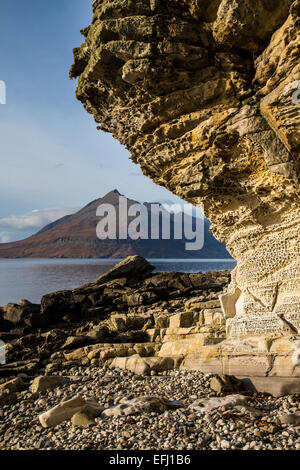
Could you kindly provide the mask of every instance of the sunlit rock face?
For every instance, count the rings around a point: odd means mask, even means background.
[[[133,161],[140,165],[143,173],[181,198],[203,209],[212,226],[211,230],[218,240],[225,242],[229,251],[238,262],[230,287],[220,299],[227,319],[227,335],[229,339],[259,336],[274,338],[282,335],[296,338],[300,331],[300,223],[299,184],[300,174],[299,151],[300,145],[299,122],[300,72],[299,57],[300,1],[283,0],[103,0],[94,0],[92,25],[82,31],[86,38],[82,46],[74,50],[75,59],[70,73],[71,77],[78,77],[77,97],[100,124],[99,128],[110,133],[129,149]]]

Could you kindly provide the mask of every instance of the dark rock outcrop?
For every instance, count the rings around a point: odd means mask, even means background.
[[[180,273],[153,273],[154,268],[148,261],[138,255],[126,259],[91,283],[69,291],[63,291],[45,295],[39,307],[23,300],[19,305],[9,305],[1,309],[5,311],[12,311],[6,332],[0,333],[0,338],[6,342],[6,365],[0,368],[0,377],[9,377],[19,373],[34,375],[39,368],[47,366],[51,367],[64,362],[76,363],[105,362],[117,356],[137,354],[148,357],[157,355],[161,345],[160,331],[164,335],[170,323],[169,316],[184,311],[188,298],[206,299],[208,302],[214,300],[213,306],[220,312],[220,305],[217,299],[218,294],[229,281],[229,271],[190,274]],[[177,326],[192,326],[194,322],[194,313],[185,313],[187,319]],[[224,330],[221,324],[216,328],[217,336]],[[209,313],[210,304],[202,307]],[[176,330],[171,338],[176,339]],[[18,330],[12,320],[17,321]],[[195,322],[200,318],[197,312]]]

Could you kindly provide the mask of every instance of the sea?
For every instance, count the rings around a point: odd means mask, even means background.
[[[28,258],[24,259],[0,259],[0,306],[3,306],[10,302],[17,303],[21,299],[26,299],[34,303],[40,303],[42,296],[48,293],[66,289],[72,289],[94,280],[117,264],[122,259],[41,259]],[[236,266],[236,261],[228,259],[150,259],[148,261],[154,266],[156,272],[170,272],[175,271],[188,273],[214,271],[232,269]]]

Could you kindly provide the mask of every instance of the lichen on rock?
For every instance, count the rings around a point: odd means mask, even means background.
[[[171,0],[167,2],[160,0],[94,0],[92,25],[83,31],[85,41],[81,47],[74,49],[74,63],[70,72],[71,78],[78,77],[77,97],[100,124],[99,128],[110,133],[129,149],[132,160],[140,165],[143,173],[181,198],[201,208],[212,223],[211,229],[218,240],[225,242],[230,253],[238,261],[230,286],[220,299],[227,319],[227,335],[229,339],[256,336],[274,337],[286,335],[296,339],[300,333],[300,225],[299,182],[300,176],[299,153],[299,103],[292,98],[300,85],[299,44],[300,0],[256,0]]]

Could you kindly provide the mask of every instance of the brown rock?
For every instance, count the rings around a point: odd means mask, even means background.
[[[54,427],[67,419],[71,419],[73,415],[82,409],[86,404],[86,400],[82,396],[78,395],[67,401],[62,402],[58,405],[51,409],[45,412],[39,416],[39,420],[43,427],[47,428],[48,427]]]
[[[298,426],[300,425],[300,413],[293,413],[295,414],[289,413],[283,413],[280,418],[280,422],[283,424],[293,425]]]
[[[31,392],[34,393],[44,392],[45,391],[50,390],[61,384],[64,380],[64,378],[60,376],[55,376],[48,375],[44,376],[36,377],[33,381],[30,387]]]
[[[104,407],[98,404],[97,400],[91,399],[86,400],[86,405],[73,415],[71,421],[74,426],[86,427],[90,426],[95,425],[95,418],[101,415],[104,409]]]
[[[6,392],[13,393],[23,391],[26,386],[24,382],[20,377],[13,379],[0,385],[0,393]]]
[[[5,392],[0,393],[0,406],[5,406],[15,404],[18,400],[17,394],[13,392],[3,391]]]
[[[236,393],[240,391],[242,386],[240,380],[233,376],[223,375],[218,375],[220,376],[216,376],[211,379],[209,384],[211,389],[217,392],[218,393],[232,393],[232,392]]]

